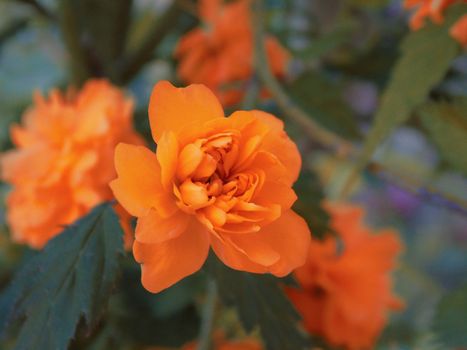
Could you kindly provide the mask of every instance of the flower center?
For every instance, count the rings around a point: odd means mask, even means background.
[[[264,213],[268,209],[252,203],[255,195],[261,188],[264,181],[264,172],[250,169],[249,165],[254,157],[258,143],[258,139],[253,137],[245,141],[241,140],[238,130],[229,130],[206,138],[199,139],[183,147],[179,155],[174,192],[177,198],[177,204],[184,211],[191,214],[196,214],[197,218],[211,228],[239,231],[255,231],[259,230],[258,222],[264,219]]]

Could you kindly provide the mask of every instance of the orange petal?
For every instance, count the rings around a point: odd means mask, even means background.
[[[195,209],[197,209],[208,206],[210,202],[209,196],[208,196],[206,188],[202,185],[197,184],[192,182],[191,179],[187,179],[186,181],[182,183],[179,189],[181,196],[182,201],[187,205]]]
[[[291,210],[287,210],[281,214],[280,218],[268,225],[262,228],[259,232],[241,235],[230,235],[232,241],[239,247],[244,250],[250,255],[258,249],[257,254],[263,251],[262,245],[267,245],[279,255],[280,259],[271,266],[268,267],[269,272],[277,276],[281,277],[286,275],[296,268],[301,266],[305,263],[311,240],[311,234],[306,223],[301,217]],[[254,248],[256,243],[258,248]]]
[[[153,137],[156,142],[158,142],[163,133],[169,131],[177,133],[185,126],[189,123],[203,123],[210,120],[224,117],[223,109],[216,97],[209,89],[202,85],[194,84],[184,88],[177,88],[167,81],[161,81],[154,86],[150,99],[149,112],[150,123]]]
[[[119,143],[115,150],[115,166],[118,177],[109,184],[115,196],[120,203],[128,212],[134,216],[145,216],[151,207],[155,207],[157,203],[156,197],[162,190],[160,180],[160,167],[155,154],[145,147]]]
[[[214,205],[211,205],[205,208],[204,208],[203,212],[205,216],[210,222],[214,227],[218,227],[224,225],[226,221],[227,215],[224,210]]]
[[[160,165],[161,171],[161,181],[163,186],[167,189],[171,189],[171,184],[174,178],[177,166],[178,160],[178,155],[179,145],[176,137],[174,133],[169,131],[163,134],[159,141],[156,153],[157,155],[157,159]]]
[[[265,42],[265,44],[269,63],[273,74],[280,77],[285,75],[288,61],[290,60],[290,55],[285,48],[281,45],[277,39],[271,36],[267,36]]]
[[[269,126],[270,132],[264,137],[261,149],[269,152],[276,156],[282,163],[288,171],[288,178],[291,183],[295,182],[298,177],[301,167],[301,156],[295,143],[287,135],[284,130],[284,125],[282,121],[271,114],[261,111],[255,110],[250,112],[256,117]]]
[[[205,178],[209,178],[215,171],[217,167],[217,162],[212,156],[208,154],[204,154],[201,162],[193,174],[193,180],[197,180]]]
[[[248,234],[243,235],[243,237],[237,238],[241,235],[234,235],[230,237],[224,237],[225,240],[229,240],[232,245],[239,251],[245,254],[251,261],[259,264],[265,267],[269,267],[279,261],[280,257],[279,253],[270,246],[267,241],[259,240],[250,240]]]
[[[113,207],[119,218],[119,222],[122,229],[124,233],[123,239],[124,243],[124,247],[126,251],[130,251],[134,241],[134,235],[133,228],[131,222],[132,217],[131,216],[122,206],[117,203],[117,204],[113,206]]]
[[[258,194],[254,196],[253,201],[261,205],[279,204],[283,210],[285,209],[289,209],[297,199],[297,197],[294,191],[291,187],[273,179],[267,179],[263,184],[262,188]]]
[[[29,130],[25,129],[18,125],[12,125],[10,128],[10,133],[11,139],[14,145],[18,147],[25,147],[31,145],[34,141],[34,136]]]
[[[11,150],[2,154],[0,157],[0,162],[1,178],[4,180],[14,184],[22,183],[30,181],[35,178],[41,178],[51,172],[51,168],[56,162],[57,154],[46,147],[38,145],[37,146],[24,149],[15,150]]]
[[[180,152],[179,159],[177,167],[177,178],[181,181],[185,180],[189,176],[196,170],[201,163],[204,157],[204,153],[198,145],[191,143],[184,147],[182,151]]]
[[[450,31],[450,35],[462,45],[460,46],[467,46],[467,14],[465,15],[464,15],[451,27]]]
[[[276,182],[280,182],[290,187],[292,184],[290,180],[290,172],[277,157],[273,154],[269,152],[265,151],[258,151],[254,157],[251,166],[251,171],[262,172],[266,173],[266,180],[270,179]]]
[[[200,0],[199,5],[199,11],[201,19],[205,22],[211,23],[215,21],[219,16],[221,9],[222,0]]]
[[[209,249],[209,235],[205,227],[199,224],[196,220],[192,220],[186,230],[176,238],[157,244],[146,244],[135,241],[133,248],[133,253],[136,261],[142,264],[142,285],[149,291],[153,293],[159,292],[173,285],[185,277],[194,273],[200,269],[207,257]]]
[[[154,210],[150,210],[147,215],[139,218],[136,226],[135,235],[136,240],[141,243],[154,244],[163,242],[177,237],[186,230],[190,217],[180,211],[167,218],[162,217]]]
[[[245,253],[240,251],[229,242],[230,241],[221,240],[214,235],[211,235],[211,241],[212,247],[215,253],[220,260],[226,265],[232,268],[237,270],[250,272],[255,273],[267,273],[267,268],[259,264],[252,261]]]
[[[265,136],[269,131],[269,127],[267,125],[256,118],[254,114],[249,111],[236,111],[227,119],[230,123],[232,128],[240,130],[241,134],[241,141],[235,163],[233,166],[233,171],[240,171],[249,167],[252,162],[257,150],[261,148],[262,143]]]
[[[177,45],[175,52],[176,57],[183,60],[178,64],[183,65],[186,60],[181,56],[191,54],[194,50],[198,51],[203,48],[203,44],[205,40],[206,35],[203,29],[199,28],[195,28],[185,35],[181,37]],[[189,68],[193,68],[191,64]],[[188,70],[191,71],[191,69]]]

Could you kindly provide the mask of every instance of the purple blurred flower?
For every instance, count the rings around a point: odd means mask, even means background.
[[[421,203],[421,200],[415,195],[398,187],[391,184],[387,184],[386,189],[387,196],[394,207],[401,215],[406,216],[410,216],[414,213]]]
[[[344,93],[344,98],[353,110],[359,114],[364,115],[368,115],[372,114],[375,110],[377,106],[378,102],[378,92],[375,85],[371,82],[359,81],[354,81],[348,85]]]

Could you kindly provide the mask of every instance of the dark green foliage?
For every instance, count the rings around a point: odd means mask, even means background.
[[[466,320],[467,310],[467,285],[466,285],[444,296],[439,303],[433,325],[433,330],[443,344],[451,348],[463,348],[467,346],[467,324]]]
[[[467,175],[467,145],[467,98],[459,98],[450,103],[446,102],[430,103],[424,106],[419,110],[420,118],[424,126],[437,146],[442,156],[451,166]]]
[[[40,349],[66,349],[79,323],[83,319],[88,329],[94,327],[105,306],[116,279],[119,266],[119,256],[123,253],[122,232],[117,217],[110,204],[101,204],[89,214],[68,227],[59,235],[48,243],[45,249],[25,262],[8,288],[0,298],[0,305],[9,305],[5,313],[0,316],[1,331],[4,333],[11,329],[16,320],[21,322],[21,328],[17,337],[15,349],[21,350]]]
[[[282,286],[282,281],[270,275],[259,275],[233,270],[225,266],[215,257],[211,255],[206,263],[204,268],[217,284],[221,300],[227,305],[234,306],[246,331],[250,332],[258,326],[267,350],[293,350],[308,349],[310,346],[308,337],[299,327],[299,316],[285,295]]]
[[[122,276],[120,292],[112,298],[107,317],[112,324],[115,336],[120,340],[124,339],[133,344],[138,344],[142,346],[165,346],[178,347],[195,338],[199,330],[199,317],[195,305],[195,297],[202,289],[204,279],[198,274],[185,278],[173,286],[157,294],[153,294],[145,290],[141,284],[141,276],[140,267],[133,262],[128,261]]]
[[[294,186],[298,198],[293,207],[294,210],[306,220],[314,237],[321,239],[327,234],[333,232],[329,227],[329,222],[330,218],[328,213],[322,208],[322,200],[324,199],[324,195],[322,191],[322,186],[319,180],[313,172],[305,167],[303,167],[300,176]]]
[[[342,87],[337,83],[333,82],[325,76],[309,71],[293,82],[289,88],[291,95],[298,104],[308,112],[309,116],[316,120],[319,124],[335,132],[344,137],[351,139],[355,139],[359,137],[359,131],[352,112],[343,100],[342,91]]]
[[[426,100],[431,90],[445,75],[452,61],[460,51],[459,44],[450,37],[448,31],[451,26],[467,9],[467,4],[458,4],[446,10],[446,18],[442,24],[436,24],[430,23],[418,31],[409,33],[401,45],[401,55],[392,72],[391,78],[382,97],[381,105],[377,113],[371,130],[366,139],[363,150],[357,162],[356,168],[360,170],[367,164],[376,148],[396,127],[408,120],[414,109]]]

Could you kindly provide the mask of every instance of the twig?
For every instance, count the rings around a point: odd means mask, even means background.
[[[217,286],[215,281],[211,279],[208,279],[207,286],[206,298],[205,303],[203,307],[200,333],[196,350],[209,350],[211,349],[213,325],[214,325],[214,317],[217,301]]]
[[[307,113],[305,112],[294,103],[271,72],[265,46],[265,36],[263,22],[263,0],[256,0],[252,2],[253,9],[252,24],[254,35],[254,39],[255,67],[259,77],[273,97],[286,116],[301,126],[306,133],[315,141],[325,146],[340,151],[352,148],[351,144],[337,135],[329,131],[322,127],[309,117]]]
[[[257,75],[254,75],[247,84],[244,96],[242,100],[241,107],[246,110],[248,109],[252,109],[254,107],[255,103],[260,91],[258,90],[260,89],[259,82],[256,76]]]

